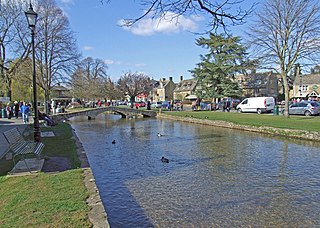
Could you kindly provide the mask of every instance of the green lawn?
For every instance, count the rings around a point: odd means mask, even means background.
[[[236,124],[252,126],[267,126],[286,129],[304,130],[311,131],[320,132],[320,117],[318,116],[304,117],[306,116],[290,116],[290,118],[287,118],[282,115],[273,115],[263,114],[259,115],[254,113],[237,113],[205,111],[183,111],[181,112],[165,112],[166,114],[175,116],[199,118],[200,119],[218,120],[235,123]]]
[[[74,169],[56,174],[50,174],[40,173],[35,175],[29,176],[14,177],[0,176],[0,227],[91,227],[87,214],[89,209],[86,203],[86,199],[89,195],[83,183],[83,171],[77,168],[80,164],[76,156],[76,148],[74,139],[71,138],[72,134],[72,129],[68,124],[62,123],[58,125],[47,129],[55,132],[56,137],[50,138],[42,138],[45,145],[45,151],[47,156],[64,156],[70,159]],[[7,167],[8,171],[12,168],[12,161],[8,162],[1,161],[0,165],[3,173]],[[2,166],[4,162],[8,166]]]

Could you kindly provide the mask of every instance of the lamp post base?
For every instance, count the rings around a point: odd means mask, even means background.
[[[40,142],[41,140],[41,135],[40,128],[36,128],[35,126],[34,131],[34,141],[36,142]]]

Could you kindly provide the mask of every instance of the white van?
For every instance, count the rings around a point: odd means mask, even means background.
[[[272,112],[274,108],[275,104],[275,101],[273,97],[250,97],[252,98],[247,98],[243,100],[240,104],[238,104],[236,108],[239,113],[242,112],[256,112],[259,114],[263,113],[264,112]]]

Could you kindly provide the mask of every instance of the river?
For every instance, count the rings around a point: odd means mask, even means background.
[[[101,114],[94,120],[89,121],[80,117],[74,118],[71,123],[83,145],[87,154],[111,227],[259,227],[311,227],[320,226],[320,144],[306,141],[293,140],[228,129],[157,119],[123,119],[116,115]],[[163,156],[169,159],[169,163],[164,163],[159,159]]]

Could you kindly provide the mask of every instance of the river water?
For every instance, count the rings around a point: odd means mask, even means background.
[[[111,227],[254,227],[320,227],[320,144],[305,141],[291,140],[240,131],[158,119],[122,119],[116,115],[101,114],[92,122],[80,117],[74,118],[71,122],[86,151]],[[170,163],[164,163],[159,159],[163,156],[169,159]],[[156,134],[161,133],[161,138]],[[116,143],[112,144],[113,139]]]

